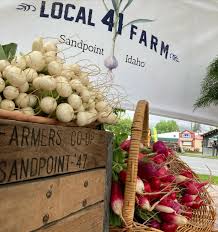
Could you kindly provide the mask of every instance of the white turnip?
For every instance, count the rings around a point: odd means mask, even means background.
[[[1,101],[0,106],[1,109],[9,111],[14,111],[15,107],[15,105],[13,101],[11,100],[5,99]]]
[[[26,77],[23,71],[19,68],[15,66],[9,65],[11,66],[6,66],[8,67],[4,70],[4,74],[6,78],[9,82],[12,85],[16,87],[22,86],[26,81]]]
[[[11,64],[23,70],[26,68],[26,62],[25,57],[21,56],[17,56],[19,57],[15,57],[12,61]]]
[[[32,51],[38,51],[43,52],[43,39],[40,37],[39,37],[35,39],[32,44]]]
[[[48,72],[50,75],[54,75],[56,76],[61,74],[63,67],[62,63],[55,61],[50,61],[52,62],[48,63],[47,70],[48,68]]]
[[[76,110],[79,109],[82,104],[82,100],[81,100],[80,96],[77,95],[77,94],[73,94],[68,97],[68,102],[73,108],[74,109]]]
[[[43,112],[47,114],[51,114],[52,113],[56,110],[57,106],[57,103],[55,99],[51,97],[45,97],[41,100],[40,105],[40,107]]]
[[[29,95],[29,105],[30,107],[34,107],[37,103],[37,99],[38,100],[36,95],[30,94]]]
[[[54,52],[57,52],[57,46],[55,42],[49,41],[48,42],[44,42],[43,48],[44,52],[52,52],[50,51]]]
[[[20,93],[16,99],[15,100],[16,105],[20,108],[24,108],[29,106],[29,95],[28,95],[25,93]]]
[[[27,65],[29,68],[33,68],[34,69],[38,72],[42,71],[45,67],[46,64],[45,59],[43,55],[40,51],[32,51],[32,52],[26,55],[25,57]]]
[[[35,116],[35,113],[33,109],[34,108],[28,107],[24,107],[26,108],[23,108],[19,111],[27,115],[33,116],[34,114]]]
[[[72,93],[72,89],[70,85],[67,81],[57,81],[56,91],[58,92],[59,96],[64,97],[69,97]]]
[[[38,74],[34,69],[30,68],[28,68],[23,71],[26,77],[26,81],[28,82],[32,82],[37,76],[38,78]]]
[[[3,72],[6,67],[10,65],[10,63],[6,60],[0,60],[0,72]]]
[[[8,86],[4,89],[3,93],[4,97],[9,100],[12,100],[18,97],[19,93],[19,91],[16,87],[12,86]]]
[[[23,85],[18,87],[20,93],[24,93],[28,91],[29,90],[29,86],[28,82],[25,82]]]
[[[68,122],[72,121],[74,117],[74,112],[73,108],[68,104],[66,103],[62,103],[58,105],[56,111],[56,115],[59,121],[67,123]]]
[[[2,92],[5,88],[5,82],[0,76],[0,92]]]

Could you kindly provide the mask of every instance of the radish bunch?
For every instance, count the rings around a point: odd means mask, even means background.
[[[25,114],[32,115],[40,115],[55,118],[62,122],[70,122],[75,120],[78,126],[84,126],[97,121],[101,123],[113,124],[117,122],[117,118],[113,111],[109,103],[103,95],[100,89],[93,85],[90,79],[90,73],[86,72],[79,64],[67,64],[58,56],[59,52],[56,43],[49,41],[45,41],[41,38],[36,38],[32,44],[32,50],[28,53],[13,58],[13,60],[0,60],[0,109],[11,111],[17,110]]]
[[[173,158],[175,158],[175,154],[171,150],[167,148],[163,142],[159,141],[153,144],[153,148],[149,151],[149,149],[145,148],[141,145],[140,152],[138,156],[138,175],[136,185],[136,200],[135,213],[134,217],[138,222],[166,232],[175,232],[179,226],[186,225],[191,218],[195,210],[206,204],[205,203],[201,195],[203,186],[208,185],[208,182],[201,183],[197,181],[192,171],[187,169],[174,171],[171,165]],[[126,179],[127,174],[125,168],[118,173],[118,179],[113,180],[111,200],[111,208],[113,212],[110,217],[120,217],[122,222],[122,216],[123,198]],[[120,149],[127,155],[123,157],[128,158],[131,140],[126,140],[120,145]]]

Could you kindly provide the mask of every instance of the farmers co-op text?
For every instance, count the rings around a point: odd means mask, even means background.
[[[97,26],[94,20],[94,9],[88,9],[82,6],[77,6],[71,3],[65,4],[61,2],[53,2],[50,9],[46,1],[42,1],[40,9],[40,17],[45,18],[50,18],[58,20],[64,20],[77,23],[81,23],[93,27]],[[129,39],[138,41],[138,43],[152,50],[162,56],[166,59],[171,58],[178,62],[178,60],[175,60],[172,53],[169,52],[170,50],[169,44],[161,40],[155,35],[150,35],[144,30],[139,30],[136,25],[133,24],[130,26]],[[102,17],[101,21],[106,27],[108,31],[112,32],[114,26],[114,22],[115,14],[114,10],[110,10]],[[118,34],[122,35],[124,22],[124,15],[120,13],[119,16],[119,20],[117,30]]]

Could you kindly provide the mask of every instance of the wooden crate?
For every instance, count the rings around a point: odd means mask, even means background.
[[[50,232],[93,232],[108,231],[108,205],[110,188],[111,172],[112,144],[112,135],[106,132],[89,128],[72,127],[54,126],[0,119],[0,228],[0,232],[27,232],[31,231]]]

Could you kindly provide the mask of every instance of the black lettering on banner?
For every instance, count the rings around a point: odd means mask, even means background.
[[[31,138],[31,146],[39,146],[40,140],[41,131],[39,128],[38,130],[34,128],[32,129]]]
[[[138,28],[137,26],[133,25],[131,25],[130,35],[130,39],[133,40],[133,35],[136,35],[137,34],[135,30],[139,29]]]
[[[88,21],[88,25],[93,26],[95,26],[95,23],[92,22],[92,16],[93,10],[91,9],[89,10]]]
[[[143,41],[144,43],[144,44],[147,48],[147,36],[146,31],[142,30],[141,36],[139,42],[141,45],[142,43]]]
[[[60,39],[61,37],[62,41],[59,40],[60,43],[65,43],[65,37],[67,36],[63,35],[60,35]]]
[[[155,52],[157,52],[158,38],[153,35],[151,37],[151,43],[150,48],[152,51],[154,47]]]
[[[55,134],[55,130],[54,129],[50,129],[49,134],[49,145],[50,147],[52,143],[53,147],[55,145],[54,142]]]
[[[24,126],[22,131],[22,135],[21,146],[24,146],[24,141],[26,141],[26,146],[30,145],[28,143],[28,138],[30,134],[30,129],[29,128]]]
[[[46,146],[46,143],[44,143],[45,141],[46,138],[47,140],[46,134],[45,136],[46,129],[42,129],[41,142],[41,146]]]
[[[5,161],[0,161],[0,183],[4,182],[6,178],[6,171],[5,173],[4,168],[8,167],[7,166],[7,162]]]
[[[47,173],[47,174],[51,174],[53,170],[53,158],[54,157],[50,156],[49,157],[47,160],[47,171],[46,169]],[[51,159],[51,164],[50,162]],[[50,166],[50,171],[49,169]]]
[[[17,177],[17,162],[18,161],[14,160],[11,168],[10,175],[9,176],[8,181],[9,183],[11,179],[14,175],[15,176],[15,180],[19,179]]]
[[[105,16],[103,17],[101,21],[102,21],[102,23],[108,26],[108,31],[111,31],[112,32],[114,24],[114,10],[110,9],[112,10],[109,10]]]
[[[23,177],[23,172],[26,179],[28,177],[29,163],[29,159],[23,160],[25,159],[21,159],[20,175],[20,179],[24,178]]]
[[[39,165],[38,176],[42,175],[41,174],[41,170],[46,166],[46,159],[44,157],[40,157],[39,161]]]
[[[9,144],[10,145],[14,142],[15,142],[17,147],[19,144],[18,137],[17,128],[18,127],[14,126],[12,134],[10,139]]]
[[[64,156],[62,157],[58,157],[58,173],[63,172],[64,172],[64,163],[65,157]],[[61,170],[61,171],[60,172],[60,170]]]
[[[51,17],[56,19],[60,19],[62,17],[63,7],[63,3],[59,2],[54,2],[52,5],[51,13]]]
[[[36,158],[32,158],[31,163],[30,173],[30,177],[33,177],[37,175],[38,163],[38,159]],[[35,162],[35,168],[34,165],[34,160]]]
[[[46,14],[45,11],[45,7],[46,1],[42,1],[40,11],[40,17],[43,17],[48,18],[49,16],[49,14]]]
[[[85,7],[80,7],[78,14],[76,18],[75,22],[80,22],[78,21],[82,20],[82,23],[85,24],[86,24],[86,16]]]
[[[60,131],[58,129],[57,134],[56,145],[60,145],[62,141],[61,138]]]
[[[75,9],[76,8],[75,5],[71,4],[67,4],[65,8],[64,19],[68,21],[73,21],[74,19],[74,17],[73,16],[69,17],[69,9],[72,8],[70,9]]]
[[[161,49],[160,54],[162,57],[162,54],[165,54],[165,59],[169,58],[168,57],[169,47],[168,43],[166,46],[162,40],[161,45]]]

